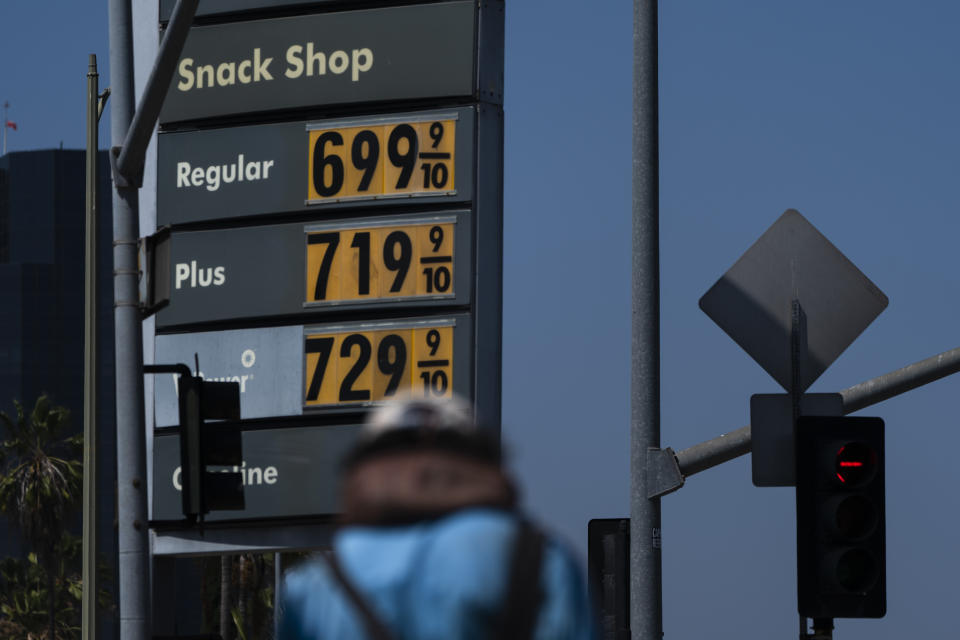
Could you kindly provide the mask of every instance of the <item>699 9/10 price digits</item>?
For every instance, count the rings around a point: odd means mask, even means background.
[[[362,125],[347,124],[337,127],[308,129],[309,156],[308,165],[308,205],[352,199],[446,194],[455,192],[455,141],[457,119],[408,120],[397,123]]]

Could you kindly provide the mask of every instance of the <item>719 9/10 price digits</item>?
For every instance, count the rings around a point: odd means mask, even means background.
[[[456,223],[454,217],[440,217],[424,221],[414,220],[399,224],[388,222],[359,225],[317,225],[306,228],[306,274],[305,305],[423,297],[454,297],[454,234]]]

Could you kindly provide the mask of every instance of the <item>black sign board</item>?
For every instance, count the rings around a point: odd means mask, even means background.
[[[340,0],[200,0],[195,13],[196,16],[208,16],[223,15],[286,8],[305,7],[310,5],[327,4]],[[166,22],[170,20],[175,5],[177,0],[160,0],[159,15],[161,22]]]
[[[305,15],[192,27],[185,45],[160,115],[161,124],[220,116],[333,105],[457,97],[499,100],[503,77],[477,78],[477,36],[482,33],[501,33],[496,29],[478,29],[479,6],[472,0]],[[490,17],[502,22],[502,7]],[[502,60],[491,68],[502,69]]]
[[[473,107],[435,111],[392,114],[388,117],[370,117],[245,126],[159,134],[157,175],[158,225],[165,225],[298,211],[322,211],[360,204],[377,204],[391,200],[401,204],[414,198],[417,203],[470,202],[474,193],[474,140],[477,110]],[[488,110],[480,120],[478,135],[498,135],[499,123]],[[338,182],[334,182],[330,164],[343,169]],[[415,140],[415,153],[410,153],[409,140]]]
[[[375,305],[393,308],[417,308],[468,304],[471,293],[471,244],[470,213],[456,212],[339,220],[324,223],[272,225],[204,231],[172,232],[170,243],[170,303],[157,314],[158,329],[231,320],[312,314],[330,308],[365,308]]]
[[[242,436],[243,463],[235,467],[210,468],[241,473],[244,485],[245,509],[240,511],[212,511],[205,517],[206,521],[293,517],[335,514],[338,510],[338,471],[340,461],[353,444],[360,430],[358,425],[339,425],[243,431]],[[155,436],[153,451],[154,471],[152,520],[181,520],[179,437],[175,434]]]

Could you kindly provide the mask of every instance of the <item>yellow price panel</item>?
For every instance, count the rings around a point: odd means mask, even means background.
[[[355,199],[417,195],[437,195],[455,192],[456,115],[445,114],[442,118],[409,119],[399,122],[375,121],[368,125],[351,123],[325,128],[308,128],[308,177],[307,204],[317,204]]]
[[[450,324],[365,330],[315,331],[307,330],[305,334],[305,386],[304,407],[324,407],[381,401],[402,392],[429,397],[448,397],[452,396],[454,326]]]
[[[454,297],[454,263],[456,218],[440,217],[424,221],[412,220],[402,224],[382,223],[363,225],[321,225],[306,227],[306,268],[305,305],[373,300],[427,297]]]

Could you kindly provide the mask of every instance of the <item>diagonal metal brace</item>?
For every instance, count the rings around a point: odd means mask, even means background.
[[[840,391],[843,400],[843,413],[846,415],[955,373],[960,372],[960,346]],[[685,477],[692,475],[752,451],[751,427],[748,425],[713,439],[682,450],[677,455],[679,467]]]
[[[154,65],[141,96],[140,102],[134,114],[122,145],[111,149],[111,163],[116,187],[138,189],[142,186],[145,154],[179,58],[182,52],[199,0],[177,0],[170,20],[163,36]]]
[[[646,464],[646,485],[648,489],[648,499],[658,498],[677,490],[684,485],[684,478],[682,474],[674,451],[670,447],[663,449],[649,447],[647,451]]]

